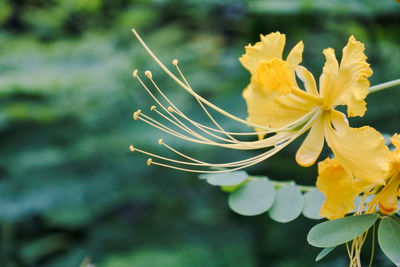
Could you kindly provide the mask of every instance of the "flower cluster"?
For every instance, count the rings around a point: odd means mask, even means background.
[[[154,154],[130,145],[130,150],[151,156],[146,163],[197,173],[216,173],[233,171],[245,168],[263,161],[274,155],[300,136],[308,132],[295,157],[298,164],[304,167],[311,166],[317,161],[326,142],[334,157],[325,159],[318,164],[319,175],[315,186],[327,197],[320,211],[321,216],[331,219],[339,218],[356,209],[354,201],[361,193],[363,197],[357,213],[374,213],[378,206],[382,214],[389,214],[397,210],[400,179],[400,135],[392,136],[392,142],[396,149],[392,153],[385,144],[383,136],[370,126],[351,128],[346,117],[363,116],[366,111],[365,99],[370,91],[370,84],[368,79],[373,73],[364,54],[364,45],[351,35],[344,49],[339,63],[332,48],[328,48],[323,51],[326,60],[318,84],[311,72],[301,65],[304,46],[301,41],[292,48],[287,57],[283,58],[286,36],[278,32],[260,36],[261,40],[255,44],[246,46],[244,55],[238,59],[251,75],[249,84],[242,93],[247,105],[248,115],[247,119],[241,119],[209,102],[192,89],[179,67],[176,59],[172,62],[179,75],[175,76],[153,53],[136,32],[132,30],[139,41],[159,66],[181,87],[195,98],[213,125],[205,125],[195,121],[185,114],[172,102],[155,82],[150,71],[144,71],[158,95],[153,92],[140,77],[139,73],[136,69],[133,74],[158,105],[150,107],[151,111],[174,127],[168,126],[139,110],[134,113],[133,117],[172,135],[187,141],[216,147],[239,150],[265,150],[258,155],[238,161],[221,163],[212,163],[194,158],[166,144],[161,138],[158,143],[184,159],[179,160]],[[256,131],[238,132],[230,132],[225,130],[212,115],[210,111],[218,113],[247,127],[252,127]],[[258,141],[239,140],[244,136],[258,136]],[[337,110],[337,106],[347,106],[347,114]],[[368,195],[374,196],[370,202],[365,200]]]
[[[341,62],[337,62],[333,48],[324,49],[323,53],[326,59],[322,74],[319,80],[319,91],[312,74],[304,67],[300,65],[302,59],[303,45],[300,41],[289,53],[286,60],[282,59],[286,36],[277,32],[261,37],[261,42],[246,47],[246,53],[238,60],[251,72],[251,79],[250,83],[243,93],[248,109],[248,121],[262,125],[278,128],[297,120],[312,110],[318,115],[311,120],[309,133],[298,150],[296,156],[298,164],[305,167],[313,165],[317,161],[325,141],[333,152],[334,158],[329,158],[319,163],[319,176],[317,182],[318,189],[325,194],[326,200],[321,209],[321,215],[330,219],[340,218],[355,209],[354,199],[362,193],[369,194],[377,188],[387,184],[380,194],[379,207],[383,213],[396,211],[397,198],[393,197],[393,192],[398,190],[400,181],[390,177],[397,177],[393,168],[392,158],[381,134],[371,127],[351,128],[345,114],[335,109],[338,105],[347,105],[347,117],[363,116],[366,110],[365,98],[369,92],[369,85],[368,77],[373,74],[364,54],[364,45],[351,36],[343,50]],[[302,90],[296,81],[296,76],[302,81],[305,90]],[[263,138],[262,134],[258,137]]]
[[[294,46],[284,59],[283,53],[287,36],[278,32],[260,36],[260,42],[245,47],[245,54],[239,58],[240,63],[250,72],[250,82],[243,92],[248,112],[247,120],[240,118],[213,104],[194,91],[183,74],[175,58],[172,62],[179,76],[174,75],[154,54],[137,33],[133,30],[140,43],[166,74],[195,99],[212,124],[208,125],[197,122],[186,115],[172,102],[154,80],[151,71],[143,72],[151,84],[151,89],[142,79],[137,69],[132,74],[153,99],[157,106],[151,106],[150,110],[159,120],[139,110],[133,113],[133,119],[141,121],[183,140],[218,148],[237,150],[263,150],[258,155],[233,162],[207,162],[188,155],[167,144],[162,138],[157,143],[184,159],[180,160],[151,153],[131,145],[129,149],[149,156],[147,165],[157,165],[183,171],[212,174],[203,176],[211,185],[220,185],[223,190],[230,192],[229,203],[233,210],[244,215],[255,215],[269,210],[273,204],[275,196],[274,185],[266,178],[251,180],[244,171],[220,178],[219,173],[230,172],[246,168],[270,158],[303,134],[307,134],[295,156],[297,163],[304,167],[312,166],[318,161],[325,142],[334,155],[319,162],[316,188],[326,197],[318,213],[329,220],[342,218],[349,213],[362,216],[348,217],[335,221],[322,223],[311,229],[307,239],[311,245],[325,248],[321,253],[325,255],[338,245],[345,243],[350,261],[350,266],[361,266],[360,253],[370,227],[382,216],[378,232],[378,240],[383,251],[395,264],[399,262],[400,247],[392,245],[398,242],[400,227],[392,215],[398,210],[400,193],[400,134],[395,134],[391,139],[394,150],[389,150],[382,135],[376,130],[368,126],[357,128],[350,127],[347,117],[364,116],[367,109],[365,99],[368,93],[400,84],[400,79],[371,87],[368,78],[373,74],[364,51],[364,45],[351,35],[342,52],[342,57],[339,63],[332,48],[323,51],[326,60],[318,84],[311,72],[301,64],[304,46],[301,41]],[[273,208],[270,217],[282,222],[295,218],[300,214],[303,205],[300,187],[287,185],[279,193],[291,192],[289,199],[297,199],[299,203],[295,205],[290,218],[283,216]],[[216,112],[254,131],[236,132],[226,131],[211,114]],[[363,222],[360,229],[348,228],[346,222]],[[338,238],[332,238],[332,227],[341,233]],[[345,106],[346,112],[338,111],[337,106]],[[312,196],[321,195],[314,188]],[[287,202],[280,196],[276,202]],[[351,247],[346,243],[352,240]],[[378,217],[377,210],[383,215]],[[277,186],[283,182],[274,182]],[[325,231],[326,236],[319,237]],[[355,205],[357,197],[359,204]]]

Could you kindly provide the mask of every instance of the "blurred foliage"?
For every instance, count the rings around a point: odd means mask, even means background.
[[[0,201],[1,243],[0,266],[79,266],[87,256],[95,266],[111,267],[138,266],[311,266],[318,251],[306,244],[306,234],[315,222],[302,218],[284,225],[273,222],[265,215],[250,217],[237,216],[227,209],[227,194],[197,179],[195,175],[146,166],[143,156],[129,153],[128,146],[132,144],[163,154],[156,141],[162,136],[169,144],[209,161],[243,158],[246,154],[215,150],[175,140],[132,120],[131,115],[138,107],[147,110],[152,104],[151,100],[131,76],[132,70],[150,68],[157,81],[182,109],[200,120],[195,103],[162,74],[129,32],[132,27],[136,28],[165,63],[177,57],[193,87],[203,95],[236,114],[246,117],[246,108],[240,94],[250,77],[237,61],[247,43],[257,41],[259,34],[278,30],[287,34],[288,48],[302,38],[305,44],[304,64],[318,76],[324,63],[322,50],[329,46],[335,48],[338,55],[351,33],[366,44],[369,60],[375,72],[372,84],[398,78],[400,73],[400,5],[394,1],[350,1],[342,0],[328,1],[296,0],[260,1],[222,0],[218,1],[126,0],[109,1],[101,0],[0,0]],[[399,87],[369,96],[367,116],[352,121],[353,126],[368,124],[390,134],[400,130]],[[300,184],[313,184],[316,176],[316,167],[304,169],[297,166],[293,156],[299,143],[291,146],[274,158],[250,169],[249,173],[267,175],[274,179],[293,180]],[[346,263],[345,251],[337,250],[316,266],[338,266]],[[378,251],[374,264],[391,266]],[[237,125],[227,121],[222,122],[227,128],[238,130]],[[364,261],[370,260],[366,251]]]

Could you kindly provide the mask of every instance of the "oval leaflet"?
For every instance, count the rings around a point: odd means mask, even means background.
[[[307,240],[310,244],[314,246],[323,248],[336,246],[350,241],[359,236],[365,232],[375,223],[378,218],[378,214],[363,214],[365,215],[350,216],[339,219],[324,222],[317,225],[312,228],[308,234]]]

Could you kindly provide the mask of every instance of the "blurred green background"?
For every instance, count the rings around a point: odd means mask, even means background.
[[[319,251],[306,243],[307,232],[316,222],[301,217],[294,222],[282,224],[271,221],[267,215],[245,217],[234,214],[227,206],[227,194],[197,179],[197,175],[146,166],[146,157],[128,151],[129,145],[169,155],[158,146],[157,141],[161,136],[169,144],[204,160],[211,161],[240,159],[252,153],[234,153],[179,141],[131,119],[137,108],[147,111],[153,102],[130,73],[135,69],[151,69],[157,82],[182,110],[203,122],[195,102],[176,86],[158,69],[129,30],[135,27],[160,58],[170,65],[171,59],[178,58],[182,69],[196,91],[231,112],[245,118],[247,109],[240,93],[249,81],[249,74],[236,60],[244,51],[244,46],[259,40],[259,34],[279,31],[287,34],[286,52],[301,39],[305,44],[304,63],[318,78],[324,63],[322,49],[333,46],[339,56],[351,33],[367,45],[366,53],[375,72],[370,81],[374,84],[400,77],[400,5],[393,0],[367,0],[363,1],[329,0],[324,1],[302,0],[245,1],[241,0],[197,1],[147,0],[0,0],[0,221],[1,225],[0,266],[79,266],[86,257],[100,267],[151,266],[346,266],[347,258],[344,248],[340,248],[318,264],[313,261]],[[369,95],[367,116],[351,120],[353,126],[369,124],[386,133],[392,134],[400,129],[400,87]],[[275,180],[294,180],[301,184],[314,184],[317,173],[316,167],[299,168],[293,158],[300,140],[272,159],[249,169],[248,173],[266,175]],[[392,266],[378,249],[375,255],[374,266]],[[225,127],[234,130],[248,130],[217,116]],[[370,247],[366,245],[363,261],[368,262]]]

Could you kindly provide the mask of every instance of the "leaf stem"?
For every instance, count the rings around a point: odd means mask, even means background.
[[[370,87],[369,92],[370,90],[370,93],[376,92],[382,90],[399,85],[400,85],[400,79],[396,79],[388,82],[383,83]]]

